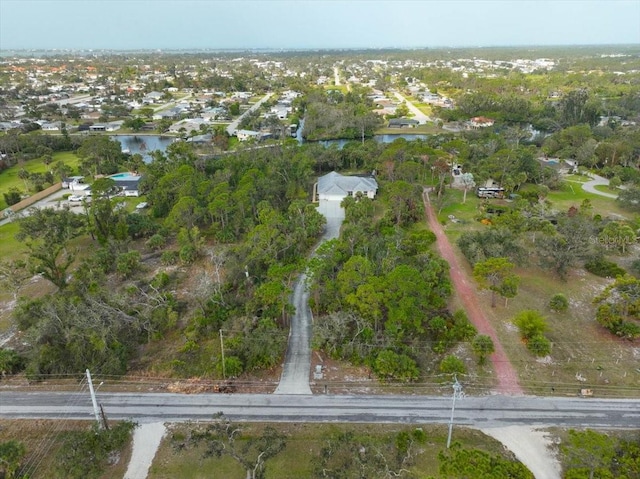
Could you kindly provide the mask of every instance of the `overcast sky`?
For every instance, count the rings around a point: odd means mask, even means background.
[[[445,0],[103,0],[0,0],[0,50],[19,49],[255,49],[362,48],[467,46],[626,44],[640,44],[640,0]]]

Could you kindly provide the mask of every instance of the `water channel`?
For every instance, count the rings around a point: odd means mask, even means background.
[[[145,162],[150,162],[152,159],[150,153],[155,150],[166,151],[166,148],[174,141],[173,137],[162,136],[158,135],[113,135],[112,137],[121,143],[122,151],[133,154],[138,153],[142,155]],[[426,140],[429,135],[421,134],[386,134],[382,135],[374,135],[373,139],[380,143],[391,143],[397,139],[402,138],[408,141],[419,140]],[[336,139],[334,140],[324,140],[317,142],[328,148],[335,143],[340,150],[349,142],[359,140]],[[300,144],[305,143],[305,141],[299,138]]]

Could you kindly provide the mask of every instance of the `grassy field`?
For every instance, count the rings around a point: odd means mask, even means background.
[[[324,438],[328,435],[349,430],[385,444],[392,440],[399,431],[411,431],[413,427],[390,425],[347,425],[295,424],[272,424],[276,429],[288,436],[287,444],[283,452],[267,462],[265,478],[294,479],[312,477],[312,458],[318,455],[325,443]],[[202,449],[182,450],[178,452],[172,447],[169,433],[163,440],[149,472],[148,479],[203,479],[211,477],[223,477],[227,479],[244,479],[247,473],[232,459],[225,456],[221,459],[211,458],[204,458]],[[420,477],[436,476],[438,472],[438,453],[446,447],[447,426],[417,425],[427,433],[427,443],[419,446],[420,452],[416,457],[414,464],[408,469]],[[453,437],[455,441],[460,441],[465,447],[481,449],[490,453],[509,457],[500,443],[476,430],[455,427]],[[243,424],[249,434],[258,434],[265,425],[255,424]]]
[[[54,163],[60,161],[69,166],[76,172],[80,161],[79,157],[74,152],[58,152],[53,154],[53,160],[50,165],[46,165],[41,158],[34,159],[12,167],[0,172],[0,193],[6,192],[13,188],[17,188],[22,191],[26,191],[25,182],[18,177],[19,170],[24,169],[30,173],[44,173],[48,171]],[[7,207],[4,197],[0,194],[0,210]]]

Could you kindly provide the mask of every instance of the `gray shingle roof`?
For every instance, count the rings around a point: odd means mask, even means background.
[[[349,176],[343,176],[335,171],[323,176],[318,179],[318,193],[333,195],[347,195],[349,191],[354,193],[359,191],[364,192],[372,191],[376,192],[378,187],[376,180],[371,177]]]

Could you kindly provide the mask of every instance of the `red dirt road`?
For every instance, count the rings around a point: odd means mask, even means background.
[[[474,287],[470,285],[469,280],[460,265],[452,247],[440,224],[430,203],[428,192],[424,191],[423,198],[429,226],[436,236],[436,242],[439,253],[450,265],[450,276],[456,293],[462,303],[470,321],[475,326],[479,333],[491,337],[495,347],[495,351],[490,358],[493,364],[498,380],[498,392],[504,394],[520,395],[524,393],[519,384],[516,372],[507,357],[493,327],[479,306],[479,299]]]

